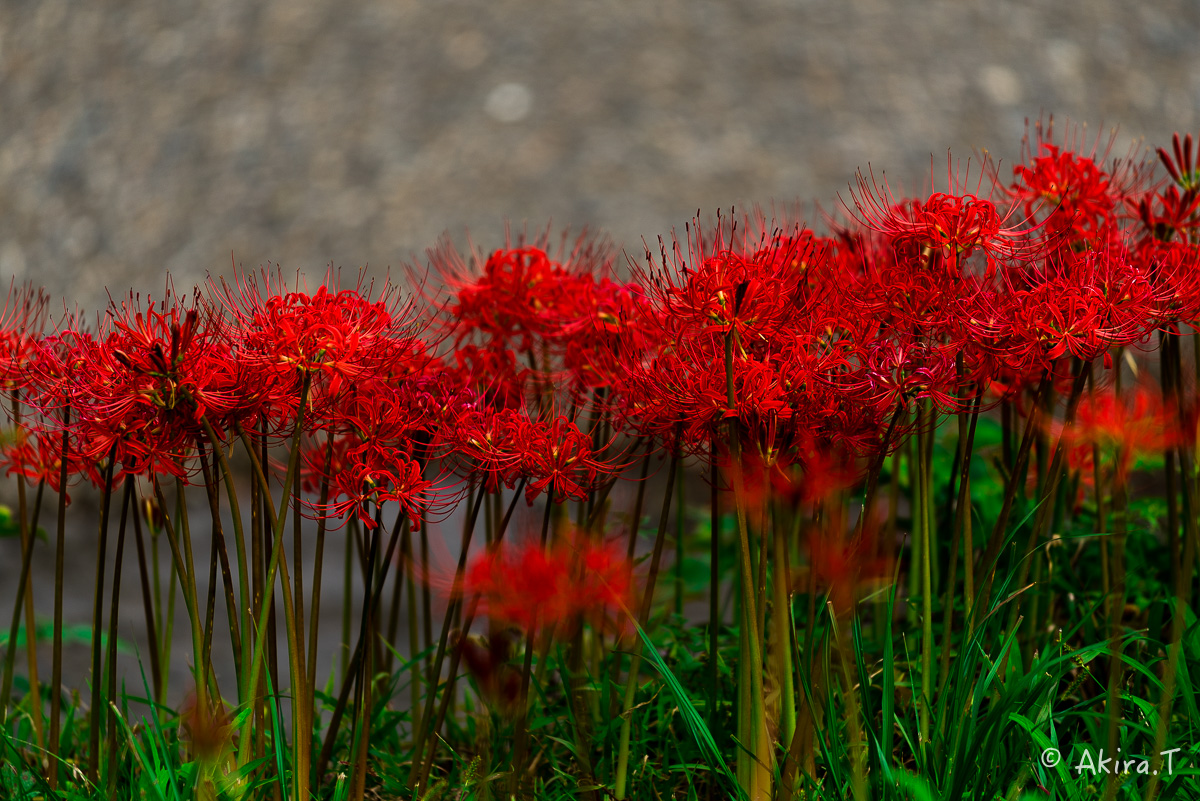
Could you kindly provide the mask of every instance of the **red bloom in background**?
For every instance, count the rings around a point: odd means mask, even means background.
[[[619,544],[607,545],[576,535],[563,538],[559,544],[545,548],[533,541],[515,545],[505,542],[474,557],[464,576],[461,592],[467,597],[478,596],[482,612],[497,623],[515,626],[535,633],[553,627],[558,636],[568,636],[582,620],[594,626],[620,630],[633,602],[632,566]]]
[[[810,530],[807,540],[808,566],[796,571],[792,581],[793,591],[806,592],[809,582],[815,583],[816,589],[825,591],[835,614],[840,617],[850,613],[863,595],[891,578],[893,571],[892,553],[887,552],[879,537],[878,528],[869,521],[860,534],[857,527],[848,528],[836,515],[828,523]]]
[[[1159,453],[1186,442],[1179,416],[1169,403],[1165,402],[1157,388],[1143,381],[1132,390],[1119,395],[1110,388],[1089,394],[1080,402],[1073,428],[1066,432],[1067,445],[1092,444],[1098,445],[1102,454],[1112,455],[1115,479],[1123,484],[1136,457],[1141,454]]]
[[[1145,197],[1126,200],[1127,205],[1143,225],[1145,237],[1162,242],[1172,242],[1178,236],[1194,243],[1196,236],[1196,229],[1200,227],[1200,177],[1196,168],[1200,158],[1193,150],[1193,137],[1189,134],[1181,141],[1177,132],[1173,138],[1173,154],[1161,147],[1156,150],[1160,160],[1166,168],[1172,180],[1166,189],[1154,191]]]
[[[28,364],[42,330],[48,297],[43,289],[34,290],[31,285],[17,290],[14,283],[9,289],[3,308],[0,312],[0,389],[23,389],[30,379]]]
[[[32,428],[21,425],[15,429],[11,438],[7,436],[0,438],[0,465],[7,475],[21,475],[32,487],[43,481],[57,493],[61,488],[63,446],[61,429],[57,431],[39,426]],[[67,476],[69,484],[80,475],[86,476],[94,482],[98,481],[94,461],[80,454],[77,441],[69,435],[67,446]]]

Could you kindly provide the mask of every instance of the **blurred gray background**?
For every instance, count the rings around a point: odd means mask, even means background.
[[[1018,154],[1025,118],[1047,113],[1089,124],[1089,136],[1119,125],[1118,155],[1134,140],[1166,145],[1172,132],[1200,129],[1200,4],[1188,2],[928,2],[924,0],[785,0],[609,2],[287,0],[252,2],[6,0],[0,4],[0,279],[32,279],[72,306],[95,310],[132,289],[161,296],[167,270],[182,290],[237,263],[251,269],[269,262],[319,278],[328,264],[379,271],[419,260],[444,230],[462,244],[465,230],[485,249],[503,241],[504,221],[604,231],[632,253],[701,210],[815,200],[832,209],[859,166],[886,170],[889,180],[911,187],[926,178],[932,160],[943,181],[946,149],[963,159],[984,148],[1009,165]]]

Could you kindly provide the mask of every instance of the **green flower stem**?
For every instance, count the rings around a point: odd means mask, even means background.
[[[790,590],[787,584],[790,573],[790,556],[782,520],[774,519],[773,559],[776,570],[773,577],[772,588],[773,592],[772,635],[775,647],[771,650],[773,666],[780,692],[780,742],[790,743],[796,727],[796,703],[791,638],[794,627],[791,615]]]
[[[959,476],[954,530],[943,604],[943,613],[945,617],[943,642],[938,681],[939,695],[946,686],[950,673],[957,565],[960,549],[963,556],[964,578],[964,602],[968,618],[974,594],[973,565],[974,552],[971,529],[970,473],[977,422],[984,389],[982,384],[977,391],[968,413],[958,415],[959,431]],[[939,734],[944,734],[945,724],[949,716],[943,715],[939,719]]]
[[[318,515],[312,588],[311,594],[307,665],[308,670],[307,685],[313,691],[316,686],[317,643],[318,639],[322,578],[323,574],[323,557],[327,526],[324,514]],[[330,478],[326,470],[321,479],[317,509],[323,509],[328,502]],[[333,435],[331,430],[327,435],[325,465],[332,464],[333,442]]]
[[[305,687],[306,674],[301,663],[304,655],[295,650],[296,639],[295,622],[290,605],[290,589],[286,574],[286,562],[281,566],[283,547],[282,527],[286,519],[283,513],[288,507],[289,495],[298,466],[302,433],[311,377],[306,373],[302,387],[280,507],[273,520],[272,552],[262,596],[248,685],[252,699],[258,690],[276,576],[279,571],[283,577],[283,593],[292,671],[293,692],[297,699],[293,716],[293,726],[296,733],[312,732],[307,712],[312,702],[303,700],[308,694]],[[294,789],[295,797],[307,801],[309,792],[310,734],[306,737],[297,737],[294,742],[296,756]],[[262,467],[245,433],[239,430],[239,434],[249,453],[266,502],[263,506],[274,512]],[[247,715],[242,727],[238,763],[239,768],[246,765],[250,756],[252,716]]]
[[[928,399],[922,399],[918,407],[918,422],[916,436],[917,455],[914,474],[914,490],[916,497],[913,539],[918,545],[914,552],[914,562],[911,569],[919,573],[922,604],[921,670],[919,712],[919,738],[918,749],[922,763],[926,761],[929,742],[929,729],[934,677],[932,663],[933,634],[932,627],[932,586],[931,558],[932,545],[930,529],[932,499],[929,467],[932,457],[926,426],[932,427],[936,424],[930,419],[932,413]]]
[[[167,512],[168,506],[160,484],[156,476],[153,480],[154,489],[162,514],[163,525],[171,550],[175,573],[179,580],[191,629],[197,700],[197,704],[202,708],[207,702],[208,671],[202,660],[202,634],[200,625],[194,584],[183,554],[172,515]]]
[[[235,550],[237,559],[240,603],[240,622],[239,629],[241,652],[239,664],[244,667],[251,662],[252,630],[251,626],[253,602],[250,585],[250,566],[247,559],[244,530],[236,488],[228,458],[215,431],[207,417],[201,417],[201,422],[217,463],[220,467],[229,502],[234,530]],[[248,684],[242,684],[239,688],[239,703],[247,702],[256,690]],[[239,669],[238,673],[239,679],[246,676],[245,670]]]
[[[144,615],[146,624],[147,639],[150,645],[151,676],[154,688],[153,697],[157,700],[159,696],[159,690],[163,681],[160,654],[158,628],[156,622],[156,613],[153,601],[143,533],[141,524],[142,510],[140,506],[134,510],[133,521]]]
[[[284,546],[283,533],[298,467],[304,408],[306,404],[309,380],[306,376],[302,394],[301,412],[298,416],[292,444],[288,470],[278,511],[274,509],[262,463],[245,432],[238,431],[250,459],[254,474],[266,498],[267,523],[272,534],[272,557],[264,592],[264,609],[269,608],[269,599],[273,596],[276,572],[280,580],[283,603],[285,628],[288,644],[289,670],[293,699],[293,745],[295,753],[295,767],[294,794],[298,800],[307,801],[310,778],[309,771],[311,760],[311,718],[314,698],[307,684],[304,644],[296,614],[296,609]],[[252,674],[251,687],[256,683]]]
[[[739,709],[739,715],[745,715],[750,751],[753,757],[748,785],[748,795],[751,801],[770,798],[774,751],[766,728],[765,699],[758,607],[760,588],[755,587],[746,515],[746,503],[743,478],[739,420],[735,415],[729,419],[727,433],[731,464],[736,515],[739,538],[744,619],[747,624],[739,627],[739,636],[746,639],[751,695],[750,709]],[[730,413],[737,410],[733,364],[737,335],[732,327],[725,335],[726,399]]]

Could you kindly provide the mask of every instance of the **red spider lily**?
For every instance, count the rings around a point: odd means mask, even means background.
[[[606,545],[581,536],[569,536],[562,539],[559,544],[546,548],[532,541],[516,545],[503,543],[473,558],[464,576],[461,591],[467,597],[478,596],[482,612],[497,623],[511,625],[533,633],[552,627],[558,637],[567,637],[582,620],[595,626],[621,630],[633,601],[632,567],[619,544]]]
[[[555,502],[586,498],[587,493],[625,467],[615,459],[601,459],[593,450],[591,437],[583,432],[567,417],[558,415],[546,420],[531,419],[526,413],[509,409],[476,408],[466,408],[456,421],[446,427],[445,442],[473,475],[481,479],[485,491],[493,491],[502,483],[513,489],[521,478],[526,479],[525,497],[530,504],[539,495],[547,491]]]
[[[387,283],[376,294],[371,286],[340,290],[333,275],[311,295],[297,291],[285,292],[279,276],[266,273],[259,279],[246,275],[232,288],[224,283],[212,289],[220,304],[233,317],[227,333],[239,365],[255,378],[255,385],[261,388],[255,402],[263,407],[286,434],[286,426],[295,419],[295,407],[303,380],[309,380],[310,418],[319,418],[338,402],[343,390],[372,376],[397,375],[397,360],[417,359],[417,365],[400,367],[401,375],[422,371],[423,348],[418,345],[418,332],[409,323],[411,308],[396,309],[396,290]]]
[[[1116,229],[1118,209],[1135,198],[1142,171],[1139,164],[1132,157],[1114,161],[1109,169],[1104,166],[1117,136],[1114,131],[1102,149],[1100,136],[1089,147],[1082,139],[1081,132],[1069,129],[1063,144],[1054,144],[1053,118],[1044,127],[1040,120],[1035,124],[1033,140],[1027,132],[1023,142],[1023,160],[1013,168],[1014,183],[1005,190],[1008,197],[1022,206],[1027,217],[1042,216],[1048,239],[1077,250],[1102,245]]]
[[[316,503],[309,504],[313,514],[329,519],[337,517],[344,521],[350,512],[356,513],[360,522],[369,530],[378,526],[372,513],[389,501],[398,504],[398,514],[407,517],[414,531],[420,527],[423,514],[436,504],[436,482],[424,478],[421,465],[394,451],[379,447],[363,447],[348,453],[346,466],[332,477],[329,502],[323,507]]]
[[[31,285],[17,289],[14,281],[10,287],[0,314],[0,389],[23,389],[30,376],[27,366],[42,330],[48,297],[43,289],[35,290]]]
[[[1124,484],[1135,457],[1140,454],[1159,453],[1186,442],[1178,414],[1162,397],[1157,388],[1141,381],[1133,390],[1119,395],[1111,389],[1089,394],[1079,405],[1074,426],[1066,434],[1068,445],[1087,444],[1099,445],[1102,453],[1111,453],[1114,460],[1115,480]]]
[[[531,238],[523,233],[516,238],[506,232],[506,245],[486,256],[473,248],[465,258],[448,239],[428,254],[432,265],[451,291],[451,297],[442,307],[455,329],[458,343],[479,334],[485,342],[524,353],[531,348],[539,338],[553,334],[563,322],[572,320],[574,315],[563,313],[564,307],[572,304],[572,295],[578,280],[588,281],[609,274],[615,253],[607,240],[584,233],[575,239],[570,249],[566,249],[566,233],[557,248],[552,248],[550,233],[548,229]]]
[[[49,430],[39,426],[31,428],[22,425],[15,428],[11,437],[0,438],[0,463],[6,474],[23,476],[29,485],[34,486],[43,481],[56,493],[61,489],[63,446],[61,431]],[[95,483],[99,483],[94,460],[82,455],[74,438],[69,436],[66,457],[68,461],[67,470],[68,484],[80,476],[86,476]]]
[[[1192,322],[1200,316],[1200,245],[1177,239],[1167,242],[1149,238],[1139,242],[1136,254],[1137,264],[1149,273],[1156,292],[1156,303],[1153,316],[1158,327],[1170,330],[1179,322]]]
[[[71,357],[78,365],[77,376],[66,393],[75,419],[73,426],[87,455],[98,461],[111,453],[127,475],[151,471],[185,477],[196,442],[206,438],[202,419],[220,428],[241,417],[239,378],[227,347],[214,334],[211,318],[201,313],[198,293],[188,308],[169,292],[166,299],[143,310],[134,298],[109,312],[110,330],[99,339],[78,338],[73,342]]]
[[[457,380],[462,386],[471,388],[483,394],[494,407],[516,409],[524,406],[533,371],[518,364],[516,354],[511,350],[493,347],[482,347],[467,343],[456,346],[454,353],[455,367],[453,371]]]
[[[309,493],[317,493],[323,481],[332,481],[335,476],[345,471],[351,460],[350,452],[359,442],[358,436],[350,434],[343,434],[333,438],[331,442],[319,441],[313,438],[306,438],[302,441],[301,460],[299,466],[302,490]]]
[[[1078,254],[1063,250],[1048,261],[1039,275],[1029,274],[1030,288],[1017,292],[1020,314],[1011,321],[1018,339],[1041,342],[1049,359],[1068,353],[1086,362],[1103,355],[1109,364],[1108,349],[1141,341],[1151,329],[1154,311],[1162,299],[1152,282],[1150,271],[1131,261],[1128,253],[1120,249],[1107,248]]]
[[[713,232],[689,228],[686,257],[678,240],[663,249],[660,266],[654,268],[651,254],[639,278],[646,287],[649,312],[643,317],[651,349],[622,354],[623,371],[614,383],[617,397],[613,407],[623,424],[681,451],[707,452],[723,421],[736,417],[746,438],[768,450],[796,424],[805,426],[806,397],[825,380],[804,371],[837,370],[842,366],[824,343],[836,325],[835,292],[828,278],[830,243],[798,228],[789,236],[779,234],[757,242],[736,235],[736,226],[718,226]],[[811,343],[816,355],[807,354]]]
[[[1173,241],[1177,233],[1194,242],[1196,229],[1200,227],[1200,179],[1195,168],[1197,158],[1193,152],[1193,139],[1189,133],[1182,142],[1177,132],[1173,138],[1173,154],[1161,147],[1156,150],[1160,160],[1165,166],[1173,182],[1165,190],[1153,192],[1149,197],[1128,200],[1127,205],[1142,224],[1147,237],[1163,242]]]
[[[949,171],[949,192],[932,192],[923,198],[896,199],[886,181],[880,186],[872,175],[857,174],[857,190],[851,193],[855,209],[849,211],[861,225],[882,235],[902,261],[917,269],[934,269],[952,279],[962,276],[969,259],[977,252],[983,254],[987,273],[991,274],[997,267],[997,261],[1035,253],[1042,245],[1033,238],[1038,226],[1008,225],[1017,209],[1013,206],[1003,212],[990,200],[975,193],[960,191],[966,177],[960,180],[951,167]]]
[[[526,389],[544,393],[564,384],[560,377],[565,369],[572,380],[566,387],[575,391],[600,384],[588,375],[590,365],[607,361],[590,351],[610,349],[613,335],[627,328],[629,300],[622,297],[621,286],[609,278],[614,253],[606,241],[582,234],[567,253],[566,238],[552,256],[548,230],[530,241],[523,235],[515,241],[508,235],[505,247],[486,256],[474,251],[465,259],[447,240],[429,254],[434,268],[451,288],[451,298],[440,304],[442,329],[453,334],[463,383],[492,395],[509,407],[516,408],[526,399]]]

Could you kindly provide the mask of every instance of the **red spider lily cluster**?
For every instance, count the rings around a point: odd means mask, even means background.
[[[1169,179],[1154,184],[1148,164],[1108,159],[1108,150],[1038,127],[1008,180],[995,169],[974,185],[952,168],[946,185],[908,198],[860,174],[844,221],[831,221],[825,233],[758,214],[693,224],[635,267],[631,281],[618,278],[614,250],[588,235],[554,247],[548,235],[518,239],[491,253],[461,254],[447,243],[430,252],[430,263],[449,289],[446,297],[426,297],[425,310],[401,303],[393,285],[341,287],[332,279],[308,293],[268,273],[152,301],[129,297],[91,327],[74,318],[47,327],[44,297],[12,291],[0,322],[0,382],[25,409],[2,444],[5,470],[57,488],[63,479],[112,485],[128,475],[193,481],[235,439],[259,448],[298,436],[304,442],[300,470],[309,515],[375,524],[386,505],[416,526],[473,491],[522,488],[527,501],[583,501],[614,480],[643,446],[720,459],[730,421],[775,498],[806,504],[854,485],[920,423],[910,411],[923,401],[935,412],[962,412],[977,396],[1018,398],[1044,379],[1069,374],[1069,358],[1088,363],[1200,319],[1200,261],[1196,241],[1200,195],[1191,136],[1158,153]]]

